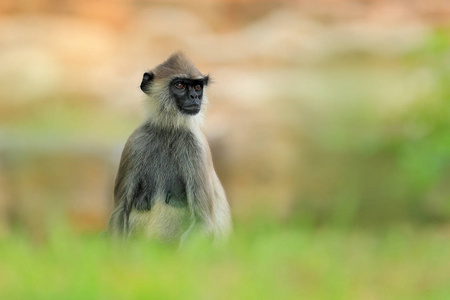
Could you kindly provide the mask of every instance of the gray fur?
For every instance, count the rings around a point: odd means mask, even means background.
[[[187,115],[179,112],[168,90],[168,83],[175,77],[197,79],[203,76],[183,54],[177,53],[153,70],[154,80],[146,92],[147,96],[148,119],[131,134],[123,151],[114,190],[115,208],[110,217],[109,231],[112,235],[126,237],[135,233],[167,241],[176,241],[185,240],[188,234],[197,228],[203,233],[219,239],[225,238],[231,230],[231,220],[228,203],[223,189],[214,169],[208,144],[200,129],[207,100],[206,93],[200,113],[196,115]]]
[[[195,79],[204,77],[198,70],[185,54],[181,52],[176,52],[170,56],[167,60],[152,70],[156,78],[167,78],[172,77],[175,75],[181,75],[188,78]]]

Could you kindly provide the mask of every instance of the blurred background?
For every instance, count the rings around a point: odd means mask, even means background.
[[[280,1],[270,0],[170,1],[2,0],[0,6],[0,240],[10,241],[19,231],[31,245],[47,243],[55,220],[61,221],[74,233],[84,235],[97,234],[105,230],[113,202],[112,190],[122,149],[129,135],[143,120],[143,94],[139,89],[142,73],[160,63],[176,50],[184,50],[203,74],[210,74],[215,83],[208,87],[209,103],[205,131],[212,148],[215,165],[229,198],[239,237],[239,228],[265,228],[277,236],[287,232],[359,232],[364,240],[377,232],[408,231],[405,252],[423,232],[422,242],[426,244],[430,236],[436,248],[450,238],[450,2],[446,0],[317,0]],[[441,280],[414,278],[405,285],[432,290],[450,275],[450,262],[443,257],[437,264],[442,267]],[[423,259],[425,270],[429,256],[425,250],[410,258],[410,262]],[[364,290],[355,299],[378,299],[379,294]],[[406,261],[398,277],[415,270]],[[326,238],[315,243],[335,247],[334,240]],[[386,244],[396,250],[398,245],[388,238]],[[267,229],[261,222],[274,225],[276,229]],[[353,243],[343,235],[342,244]],[[303,274],[315,273],[313,266]],[[344,294],[343,299],[350,299],[353,294]]]

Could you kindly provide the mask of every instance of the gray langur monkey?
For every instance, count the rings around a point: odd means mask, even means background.
[[[146,119],[130,136],[123,150],[114,189],[114,209],[109,220],[109,232],[114,236],[126,237],[137,234],[165,241],[182,242],[193,229],[219,240],[224,240],[231,232],[231,219],[229,206],[224,190],[214,169],[209,146],[200,128],[204,114],[207,98],[204,90],[210,77],[202,75],[188,58],[182,53],[174,53],[164,62],[149,72],[144,73],[140,87],[147,97],[146,102],[148,115]]]

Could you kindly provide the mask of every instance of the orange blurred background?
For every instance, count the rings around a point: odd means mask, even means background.
[[[281,221],[305,218],[301,211],[310,213],[309,217],[319,222],[323,219],[359,221],[373,215],[374,220],[414,218],[414,213],[406,212],[401,199],[413,199],[408,190],[415,178],[405,183],[400,155],[389,147],[400,138],[409,142],[422,137],[419,124],[404,123],[405,113],[436,91],[436,63],[427,52],[414,61],[416,53],[424,53],[442,31],[447,35],[450,24],[450,2],[445,0],[415,1],[352,0],[290,1],[222,0],[165,1],[2,0],[0,8],[0,234],[18,227],[29,231],[37,238],[44,236],[51,218],[67,220],[76,230],[99,231],[105,230],[112,205],[112,188],[122,148],[130,133],[143,119],[143,95],[139,88],[142,74],[178,50],[186,52],[201,72],[210,74],[215,82],[207,90],[210,101],[205,129],[212,148],[217,171],[225,186],[235,218],[244,220],[256,213],[268,214]],[[447,168],[426,187],[414,193],[422,204],[417,208],[426,216],[440,218],[448,190],[445,182],[449,177]],[[446,207],[444,219],[450,214]]]

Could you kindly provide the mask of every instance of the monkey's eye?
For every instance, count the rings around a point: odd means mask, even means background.
[[[179,89],[183,89],[184,87],[185,86],[181,83],[177,83],[176,82],[175,87]]]
[[[199,91],[201,88],[201,86],[199,85],[197,85],[193,88],[197,91]]]

